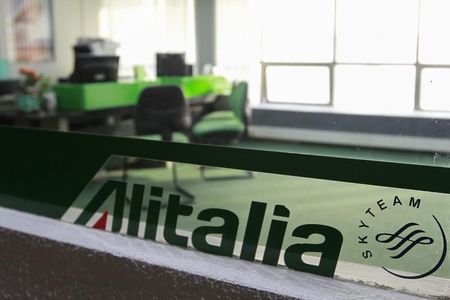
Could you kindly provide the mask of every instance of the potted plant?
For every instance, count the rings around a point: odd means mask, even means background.
[[[21,87],[19,95],[17,98],[17,107],[19,111],[29,113],[36,113],[43,109],[47,110],[49,107],[48,103],[47,98],[51,98],[51,81],[49,77],[38,73],[33,69],[25,67],[21,67],[19,70],[20,74],[22,74],[24,78]],[[52,104],[52,109],[54,108]]]

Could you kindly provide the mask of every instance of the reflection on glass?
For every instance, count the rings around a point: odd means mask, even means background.
[[[328,67],[281,66],[271,66],[266,69],[267,83],[267,99],[271,102],[286,102],[312,104],[327,104],[330,100],[330,72]]]
[[[342,65],[335,68],[335,99],[334,103],[337,109],[352,112],[379,113],[403,113],[412,112],[414,108],[415,67],[411,66],[368,66]]]

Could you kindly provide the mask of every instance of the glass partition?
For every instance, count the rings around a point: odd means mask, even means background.
[[[0,188],[0,206],[45,216],[80,225],[162,243],[191,248],[207,253],[331,277],[391,288],[427,296],[447,296],[450,283],[450,268],[447,262],[450,199],[447,179],[450,171],[448,167],[376,161],[190,144],[169,143],[136,139],[8,128],[0,128],[0,132],[7,143],[0,150],[2,164]],[[47,142],[38,147],[37,140]]]

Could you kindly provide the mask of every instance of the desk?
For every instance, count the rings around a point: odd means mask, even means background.
[[[91,127],[105,127],[99,133],[107,130],[105,126],[109,124],[110,129],[114,128],[114,124],[123,120],[132,119],[134,114],[134,109],[135,105],[131,105],[111,107],[93,110],[76,111],[59,111],[52,113],[41,111],[33,113],[25,113],[17,111],[13,104],[9,104],[0,106],[0,125],[5,125],[25,127],[32,127],[46,129],[50,129],[62,131],[67,131],[85,129]],[[215,95],[209,93],[208,95],[198,96],[188,99],[189,105],[194,109],[201,108],[214,101]]]
[[[48,113],[42,111],[34,113],[22,113],[17,111],[12,108],[6,109],[0,109],[0,124],[25,127],[33,127],[47,129],[52,129],[62,131],[76,130],[84,125],[84,127],[99,125],[103,125],[108,122],[111,123],[126,119],[133,118],[134,106],[124,106],[88,111],[72,111]]]
[[[195,110],[200,109],[206,105],[213,102],[216,94],[228,93],[232,86],[225,78],[218,76],[194,76],[192,77],[166,77],[160,78],[155,81],[143,82],[116,82],[81,84],[64,83],[55,86],[58,102],[58,112],[54,113],[39,112],[35,113],[18,113],[13,105],[8,108],[0,108],[0,125],[7,125],[53,129],[64,131],[79,130],[83,125],[103,126],[108,124],[112,126],[122,120],[133,118],[134,108],[140,93],[143,89],[150,86],[171,84],[180,86],[190,106]]]
[[[120,106],[124,106],[135,105],[142,90],[147,87],[161,85],[179,85],[186,99],[192,99],[193,104],[204,104],[205,100],[196,100],[200,96],[204,96],[210,94],[225,94],[231,92],[231,83],[221,76],[193,76],[191,77],[163,77],[159,78],[154,81],[142,82],[112,82],[98,83],[76,84],[70,83],[58,84],[54,88],[58,101],[58,109],[61,111],[85,111],[102,109]]]

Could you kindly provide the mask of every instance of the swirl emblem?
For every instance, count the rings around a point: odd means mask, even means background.
[[[416,223],[410,222],[403,226],[393,234],[387,233],[382,233],[378,234],[375,238],[378,242],[383,243],[388,243],[395,242],[395,240],[399,239],[397,243],[392,246],[387,248],[389,250],[394,251],[398,249],[403,249],[396,255],[390,257],[394,259],[398,259],[402,257],[415,247],[418,245],[432,245],[434,241],[431,237],[425,236],[416,237],[421,233],[425,233],[425,231],[418,229],[412,228],[420,225]],[[413,229],[410,233],[406,233],[410,230],[408,229]],[[403,236],[401,235],[406,234]]]
[[[392,242],[396,244],[386,248],[391,251],[395,251],[399,249],[400,252],[392,256],[393,259],[398,259],[407,254],[410,250],[419,245],[430,245],[434,243],[434,240],[430,237],[422,235],[426,232],[416,227],[420,225],[419,224],[411,222],[404,225],[393,234],[383,233],[378,234],[375,238],[378,242],[387,244]],[[445,260],[447,249],[447,243],[444,231],[438,219],[433,214],[433,217],[439,229],[442,236],[442,252],[438,261],[434,267],[428,271],[422,274],[409,276],[396,273],[382,266],[383,269],[389,273],[395,276],[407,279],[416,279],[423,278],[437,271]]]

